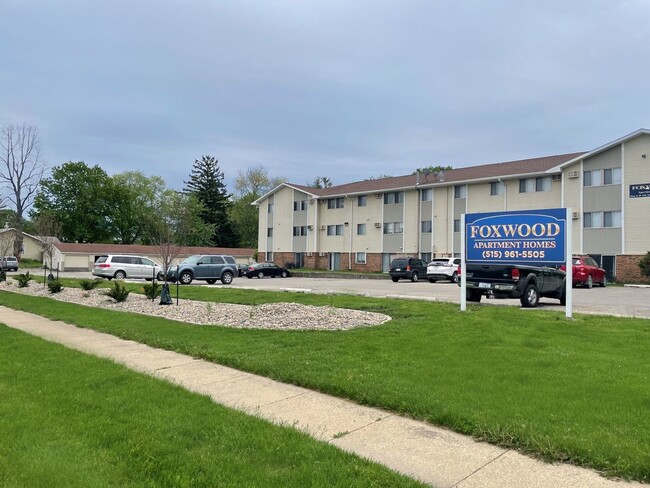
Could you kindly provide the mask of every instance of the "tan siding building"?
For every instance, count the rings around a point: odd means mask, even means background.
[[[434,257],[457,256],[460,252],[460,221],[464,213],[524,210],[565,207],[572,208],[573,253],[589,253],[607,270],[611,279],[640,280],[637,262],[650,248],[650,192],[631,195],[633,185],[650,185],[650,131],[642,129],[591,151],[455,169],[437,173],[425,173],[357,182],[321,189],[283,183],[256,201],[260,211],[259,249],[260,259],[272,260],[279,264],[292,263],[300,267],[339,270],[387,271],[390,262],[395,256],[408,255],[428,260]]]

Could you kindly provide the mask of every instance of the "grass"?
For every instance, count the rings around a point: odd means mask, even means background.
[[[473,307],[466,313],[458,312],[458,305],[360,297],[265,292],[224,288],[180,287],[181,296],[213,302],[256,303],[287,301],[317,305],[330,305],[382,312],[394,318],[382,326],[341,332],[244,330],[224,327],[193,326],[167,320],[112,311],[100,311],[47,299],[0,292],[0,304],[187,354],[419,418],[497,444],[518,449],[546,459],[567,461],[625,478],[650,481],[650,364],[647,359],[650,348],[650,320],[578,315],[569,322],[560,313],[504,307]]]
[[[39,260],[25,259],[21,259],[19,263],[19,268],[34,269],[43,268],[43,263]]]
[[[46,486],[52,488],[74,486],[103,487],[124,486],[133,487],[263,487],[272,486],[295,487],[368,486],[413,487],[422,485],[378,465],[346,453],[325,443],[318,442],[291,428],[282,428],[215,404],[205,397],[189,393],[181,388],[128,370],[111,362],[82,354],[0,325],[0,480],[0,486],[25,488]]]

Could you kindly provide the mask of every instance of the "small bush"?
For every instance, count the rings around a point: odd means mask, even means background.
[[[644,257],[640,260],[639,265],[639,266],[642,276],[649,278],[650,278],[650,251],[648,251]]]
[[[88,279],[83,279],[79,281],[79,283],[82,289],[86,291],[92,290],[92,289],[96,288],[99,284],[105,281],[99,278],[99,279],[90,280]]]
[[[143,290],[146,297],[152,300],[153,300],[160,295],[161,291],[161,285],[160,285],[156,282],[150,284],[146,284],[143,286]]]
[[[1,268],[0,269],[0,282],[6,281],[6,275],[5,271]]]
[[[47,284],[49,290],[51,294],[58,293],[63,289],[62,283],[58,280],[50,280]]]
[[[115,281],[113,287],[104,292],[105,295],[110,297],[118,303],[124,302],[127,298],[130,292],[125,287],[125,286],[120,284],[119,282]]]
[[[30,275],[29,271],[26,273],[22,273],[15,276],[14,278],[18,283],[18,287],[23,288],[28,286],[29,282],[33,279]]]

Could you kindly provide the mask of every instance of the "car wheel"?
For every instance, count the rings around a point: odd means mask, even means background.
[[[434,279],[429,278],[428,281],[431,283],[436,283],[436,281],[438,280]]]
[[[458,273],[455,271],[454,271],[450,279],[451,282],[453,283],[457,283],[458,281]]]
[[[601,287],[606,287],[607,285],[607,280],[606,276],[603,276],[603,278],[600,284]]]
[[[257,275],[258,279],[260,279],[264,278],[264,273],[260,271]]]
[[[208,284],[212,284],[216,283],[217,280],[215,279],[206,279],[206,281]]]
[[[192,283],[193,279],[192,273],[188,271],[185,271],[180,274],[179,279],[180,283],[184,285],[188,285]]]
[[[526,285],[524,292],[520,300],[523,308],[533,308],[537,306],[539,302],[539,295],[538,290],[535,284],[529,283],[531,284]]]
[[[589,289],[591,289],[593,286],[593,279],[591,275],[590,274],[585,284],[585,286]]]
[[[470,289],[468,289],[466,297],[467,301],[472,302],[478,303],[481,301],[482,295],[481,293],[476,290]]]
[[[159,281],[163,281],[164,277],[162,273],[160,272],[159,272],[156,278]]]
[[[418,282],[419,280],[419,276],[417,272],[413,272],[411,279],[412,282]]]
[[[392,278],[391,278],[394,283],[395,281],[395,283],[399,281],[399,278],[394,277]]]
[[[560,301],[560,305],[565,306],[566,304],[566,287],[564,283],[562,286],[562,291],[559,299]]]
[[[286,271],[282,271],[281,276],[282,278],[286,278],[288,275]]]
[[[232,283],[233,279],[233,274],[230,272],[227,271],[223,273],[221,277],[221,282],[226,285],[228,285]]]
[[[118,271],[114,274],[114,278],[122,280],[126,278],[126,273],[123,271]]]

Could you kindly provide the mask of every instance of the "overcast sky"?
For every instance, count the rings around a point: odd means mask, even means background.
[[[323,1],[114,0],[99,2],[84,0],[0,0],[0,125],[28,122],[39,127],[43,156],[52,167],[70,160],[100,165],[110,174],[135,169],[164,178],[170,187],[181,188],[195,159],[206,153],[216,157],[229,185],[244,168],[260,164],[273,176],[283,176],[293,183],[305,184],[321,174],[340,184],[385,174],[409,174],[417,167],[442,164],[456,167],[589,150],[643,127],[650,128],[650,0],[442,1],[329,0]]]

